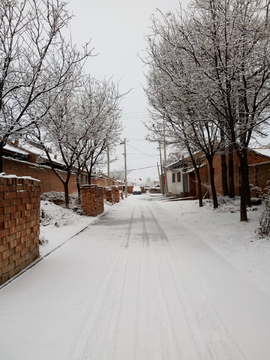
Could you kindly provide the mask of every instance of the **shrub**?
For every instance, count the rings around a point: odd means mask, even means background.
[[[264,195],[264,204],[265,208],[262,213],[260,220],[260,234],[262,237],[266,237],[270,235],[270,187],[268,187],[267,190],[267,194]]]

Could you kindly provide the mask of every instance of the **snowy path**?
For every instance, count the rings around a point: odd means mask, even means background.
[[[157,201],[151,201],[147,195],[133,196],[119,204],[88,229],[71,240],[0,291],[0,360],[81,360],[85,359],[100,360],[160,360],[212,360],[270,360],[270,299],[224,258],[164,210]]]

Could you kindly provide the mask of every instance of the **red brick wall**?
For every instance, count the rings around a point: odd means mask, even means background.
[[[266,162],[266,163],[255,164],[249,166],[249,176],[251,187],[251,197],[259,197],[263,194],[267,193],[267,189],[266,188],[270,186],[270,162]]]
[[[112,203],[112,204],[117,203],[120,201],[119,187],[117,186],[113,186],[111,187],[105,187],[104,190],[104,198],[108,201]]]
[[[41,193],[52,191],[56,191],[63,192],[64,190],[64,186],[60,180],[50,167],[44,166],[39,166],[33,163],[23,161],[19,161],[14,159],[3,158],[3,171],[8,175],[15,175],[20,177],[27,176],[37,179],[41,181]],[[76,180],[76,176],[72,173],[69,183],[69,193],[77,192]],[[63,171],[60,171],[61,175],[65,180],[67,174]]]
[[[103,188],[97,185],[83,185],[81,188],[82,207],[86,215],[91,216],[96,216],[104,211],[103,194]]]
[[[114,203],[118,203],[120,200],[119,191],[119,187],[117,186],[113,186],[112,188]]]
[[[209,187],[209,181],[208,164],[205,164],[205,165],[201,167],[199,171],[202,185],[202,196],[204,196],[207,192],[208,191],[207,187]],[[198,184],[197,177],[195,172],[194,170],[195,178],[193,174],[192,179],[190,175],[189,177],[189,181],[190,193],[191,196],[195,196],[198,197],[199,195]],[[195,181],[195,184],[191,184],[194,183]]]
[[[40,182],[34,179],[0,176],[0,284],[2,284],[30,264],[33,260],[39,256],[39,242],[40,220]]]
[[[258,154],[250,150],[248,154],[248,159],[250,174],[250,184],[256,184],[263,189],[265,188],[268,180],[270,180],[270,174],[268,170],[270,167],[269,158]],[[216,190],[218,194],[223,194],[222,183],[222,177],[221,158],[218,153],[214,158],[213,164],[215,171],[215,182]],[[234,151],[234,173],[235,191],[235,195],[238,196],[240,195],[240,179],[239,175],[240,163],[239,158]],[[200,172],[201,178],[202,183],[206,183],[210,184],[210,179],[209,166],[206,159],[204,162],[206,165],[200,168]],[[252,169],[255,165],[253,164],[257,164],[260,163],[259,168],[259,172],[261,172],[257,174],[258,179],[255,182],[255,176],[256,168]],[[206,188],[204,185],[202,188],[203,196],[204,196],[206,192]],[[198,198],[198,185],[196,182],[196,195]],[[252,191],[252,196],[255,196],[256,191]],[[227,156],[227,166],[228,164],[228,154]],[[260,164],[265,162],[265,165]],[[211,195],[211,188],[210,190],[210,197]],[[196,181],[197,183],[197,176]]]
[[[132,194],[133,192],[133,186],[127,186],[127,193]]]
[[[91,184],[100,185],[98,186],[106,187],[107,185],[107,181],[106,179],[98,178],[93,178],[95,177],[91,178]]]
[[[109,202],[114,203],[113,192],[111,187],[105,187],[104,190],[104,196],[105,200]]]

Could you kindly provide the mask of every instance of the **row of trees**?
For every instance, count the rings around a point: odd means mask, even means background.
[[[119,138],[121,129],[120,118],[120,103],[122,96],[119,92],[118,86],[111,81],[99,81],[84,73],[84,66],[87,59],[93,54],[87,43],[80,50],[64,37],[64,32],[71,19],[66,7],[66,3],[56,0],[2,0],[0,4],[0,172],[3,171],[2,157],[3,149],[8,140],[20,137],[33,142],[43,149],[54,171],[63,183],[65,190],[66,203],[68,207],[68,185],[71,174],[75,166],[78,185],[80,175],[83,170],[87,170],[89,183],[93,167],[100,158],[107,146],[112,147]],[[57,154],[59,159],[64,163],[67,176],[63,178],[52,157],[52,153]]]
[[[181,9],[175,13],[164,14],[160,12],[152,20],[152,34],[148,38],[148,55],[145,61],[151,68],[147,77],[148,86],[145,91],[152,109],[151,123],[147,125],[154,140],[160,140],[163,135],[163,126],[166,125],[166,135],[171,142],[188,151],[200,183],[199,169],[201,158],[195,155],[199,152],[203,153],[209,164],[214,207],[218,207],[214,178],[213,158],[218,152],[222,157],[222,174],[224,194],[234,197],[232,154],[234,149],[239,159],[242,179],[241,196],[241,221],[247,221],[247,207],[250,203],[250,196],[247,151],[251,140],[260,136],[265,136],[269,118],[270,92],[270,53],[269,0],[195,0],[190,3],[187,13]],[[229,149],[230,158],[227,164],[225,153]],[[227,182],[227,170],[229,174],[229,182]],[[202,204],[200,193],[200,206]]]

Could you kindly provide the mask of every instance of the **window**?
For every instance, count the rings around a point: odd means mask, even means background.
[[[177,172],[177,182],[181,182],[181,173],[179,172]]]
[[[175,173],[173,173],[172,176],[172,182],[175,183]]]

